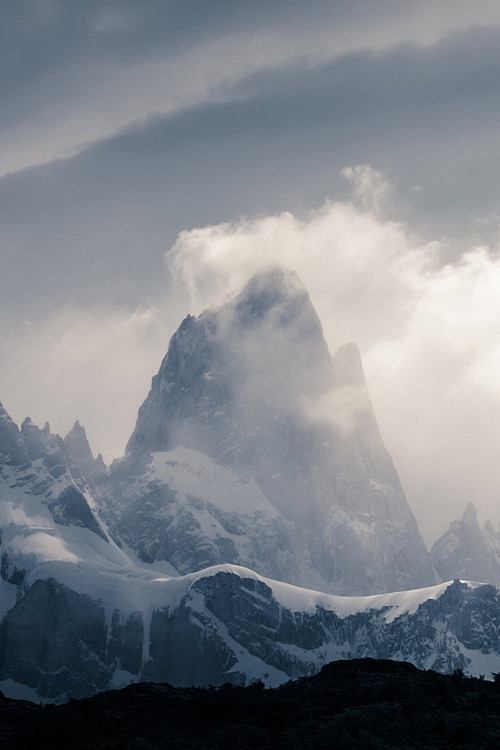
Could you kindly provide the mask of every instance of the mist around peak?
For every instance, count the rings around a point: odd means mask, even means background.
[[[165,413],[155,420],[152,400],[158,412],[164,412],[165,402],[176,402],[176,389],[193,388],[196,394],[188,412],[208,425],[210,419],[215,423],[228,416],[227,408],[232,410],[234,418],[257,426],[292,415],[304,424],[321,416],[321,421],[345,423],[349,413],[365,406],[369,400],[357,346],[352,344],[342,349],[333,361],[324,338],[321,323],[304,286],[296,273],[281,266],[273,266],[252,276],[240,292],[202,312],[198,317],[188,316],[174,335],[150,393],[151,403],[145,420],[139,416],[138,425],[128,444],[127,453],[140,444],[136,439],[138,428],[147,430],[147,421],[155,422],[156,443],[148,438],[140,450],[162,450],[169,446],[188,443],[186,419],[182,424],[182,435],[175,435],[173,420]],[[189,416],[177,402],[178,416]],[[160,436],[162,429],[169,431],[169,436]],[[160,398],[159,391],[170,396]]]
[[[254,482],[281,519],[283,544],[281,563],[265,574],[329,590],[364,593],[434,583],[427,553],[389,455],[380,436],[356,344],[347,344],[332,358],[324,338],[322,326],[306,290],[296,273],[276,266],[254,275],[237,294],[195,316],[187,316],[176,332],[141,410],[127,448],[128,466],[140,459],[146,467],[150,453],[171,453],[180,448],[206,456],[214,463]],[[241,544],[221,529],[219,542],[228,539],[224,554],[234,563],[250,565]],[[193,531],[202,549],[204,521],[192,519]],[[203,494],[197,496],[203,508]],[[247,529],[248,518],[241,525]]]

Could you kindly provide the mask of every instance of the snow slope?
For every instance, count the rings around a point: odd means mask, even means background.
[[[41,499],[16,488],[9,488],[4,478],[0,487],[2,502],[2,551],[6,557],[1,584],[3,616],[0,650],[0,687],[8,695],[61,701],[141,680],[167,681],[177,685],[239,683],[260,679],[273,686],[295,677],[316,672],[329,660],[365,655],[406,659],[419,665],[449,671],[458,668],[475,675],[500,668],[498,645],[488,625],[500,617],[499,590],[479,584],[446,583],[422,589],[363,597],[339,596],[306,589],[266,578],[247,568],[230,564],[218,565],[180,577],[139,561],[132,552],[84,527],[55,524]],[[165,456],[158,458],[163,471]]]

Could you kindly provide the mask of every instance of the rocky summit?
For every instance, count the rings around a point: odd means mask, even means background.
[[[434,544],[431,551],[431,559],[438,574],[442,579],[449,578],[466,578],[470,580],[485,581],[500,586],[500,531],[495,531],[490,521],[486,521],[482,529],[479,525],[476,510],[473,503],[469,503],[464,512],[462,519],[453,521],[448,529]]]
[[[319,320],[307,293],[295,273],[277,267],[253,277],[237,296],[197,317],[187,316],[175,334],[146,400],[140,409],[136,427],[129,441],[125,460],[112,467],[108,491],[103,497],[114,527],[145,561],[166,560],[182,573],[225,562],[248,566],[265,575],[301,585],[339,593],[366,594],[426,585],[436,582],[427,553],[393,465],[377,427],[357,347],[350,343],[330,357]]]

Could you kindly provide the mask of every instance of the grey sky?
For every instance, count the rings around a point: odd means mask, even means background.
[[[496,258],[499,220],[500,10],[499,2],[437,1],[249,2],[81,1],[21,0],[2,7],[0,58],[2,69],[0,155],[0,399],[18,422],[28,414],[36,421],[51,420],[53,429],[64,433],[78,417],[86,426],[94,448],[109,460],[123,450],[138,409],[179,317],[189,311],[185,291],[163,262],[180,231],[288,211],[307,224],[328,198],[361,208],[341,170],[368,163],[392,184],[377,221],[401,221],[410,248],[438,240],[437,264],[459,263],[463,252],[485,243]],[[430,539],[475,498],[481,514],[499,522],[500,472],[496,485],[493,449],[500,437],[490,424],[482,453],[475,462],[463,441],[473,475],[469,484],[449,479],[458,447],[446,428],[436,437],[436,416],[412,426],[413,439],[398,440],[398,423],[408,434],[403,385],[419,387],[408,360],[398,360],[401,396],[392,404],[394,366],[380,354],[391,335],[386,319],[379,329],[367,321],[366,336],[358,322],[365,305],[361,294],[358,308],[349,302],[336,321],[324,321],[331,347],[356,337],[364,351],[381,426],[422,527]],[[452,413],[474,445],[482,410],[495,415],[500,397],[484,379],[455,402]],[[435,378],[424,376],[422,405],[436,410]],[[425,285],[427,302],[434,299],[435,286],[412,279],[410,296]],[[433,360],[423,345],[415,362],[427,372]],[[440,496],[435,522],[427,518],[433,491]],[[495,351],[499,344],[495,325],[483,343]],[[440,446],[435,456],[424,456],[431,434]],[[407,329],[417,330],[416,318],[401,314]]]

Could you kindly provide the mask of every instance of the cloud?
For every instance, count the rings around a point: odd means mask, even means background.
[[[332,354],[341,343],[355,339],[360,346],[377,415],[385,439],[399,469],[421,527],[428,540],[435,538],[471,499],[477,503],[481,515],[499,522],[498,501],[500,486],[496,457],[500,438],[500,387],[497,374],[500,361],[500,296],[500,256],[486,247],[472,248],[453,263],[443,263],[445,244],[419,242],[407,226],[387,219],[377,211],[381,195],[390,196],[390,187],[369,165],[346,170],[360,202],[328,202],[302,220],[289,213],[205,227],[181,233],[165,260],[171,273],[187,291],[196,312],[216,301],[222,294],[236,291],[251,274],[273,261],[295,269],[306,286],[319,315]]]
[[[127,127],[140,125],[156,116],[170,116],[202,104],[238,100],[238,84],[250,76],[286,68],[318,67],[344,55],[361,52],[381,55],[402,45],[429,47],[447,36],[475,27],[497,27],[500,23],[498,4],[485,0],[471,4],[463,0],[456,0],[451,14],[448,3],[424,0],[414,4],[395,7],[393,2],[371,3],[360,1],[348,3],[317,2],[306,9],[298,4],[278,3],[271,9],[261,8],[259,13],[249,12],[250,5],[243,3],[240,10],[222,3],[179,13],[158,3],[125,3],[119,11],[114,4],[66,6],[59,2],[22,3],[4,18],[3,61],[10,74],[1,103],[9,118],[3,129],[0,175],[76,155],[92,143],[111,138]]]
[[[351,202],[329,201],[302,220],[288,212],[272,216],[198,228],[180,233],[174,246],[166,255],[166,263],[173,277],[184,284],[190,296],[192,308],[198,312],[216,301],[224,294],[237,292],[250,275],[271,262],[289,266],[297,271],[310,292],[330,342],[340,346],[346,337],[356,339],[361,346],[369,346],[389,330],[394,335],[407,324],[405,310],[416,303],[418,294],[414,279],[419,278],[424,269],[435,264],[439,247],[437,243],[420,244],[412,242],[407,229],[400,223],[380,218],[377,214]],[[375,205],[379,200],[383,180],[369,165],[351,171],[357,182],[356,192],[363,192],[363,202]],[[343,321],[349,321],[347,332]],[[390,192],[387,185],[381,192]]]
[[[147,394],[152,376],[156,371],[167,346],[170,332],[167,312],[155,306],[130,312],[111,310],[67,310],[53,315],[51,319],[39,324],[25,323],[24,334],[3,345],[0,360],[0,377],[3,391],[8,397],[2,396],[4,406],[18,425],[28,415],[39,426],[50,420],[51,430],[65,436],[77,418],[84,424],[94,453],[101,451],[108,462],[123,454],[125,444],[134,426],[138,407]]]
[[[500,351],[500,303],[497,292],[500,281],[500,260],[497,253],[485,248],[476,248],[463,255],[460,260],[414,280],[419,298],[408,319],[406,334],[400,338],[382,340],[368,351],[365,359],[382,424],[409,493],[417,499],[421,525],[430,537],[434,528],[439,528],[451,514],[458,516],[468,501],[476,502],[483,519],[489,516],[499,523],[498,500],[500,493],[500,479],[496,455],[498,449],[500,417],[500,385],[497,377]]]
[[[341,171],[342,176],[352,184],[354,196],[357,198],[363,208],[368,211],[377,212],[381,210],[391,190],[391,186],[381,173],[368,164],[347,167]]]

